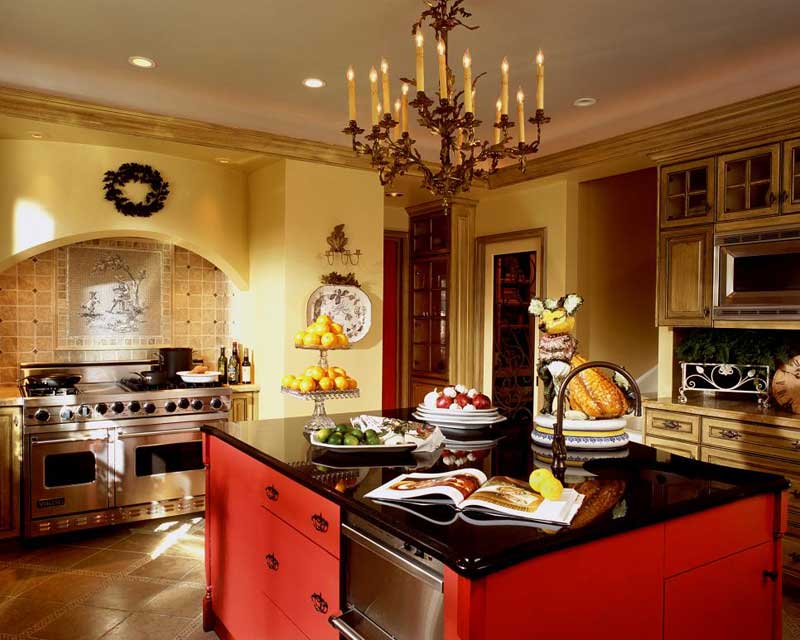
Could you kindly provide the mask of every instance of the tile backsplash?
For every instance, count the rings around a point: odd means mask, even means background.
[[[55,344],[57,313],[56,295],[58,272],[57,250],[52,250],[22,261],[0,274],[0,383],[12,383],[17,381],[19,362],[52,362],[145,359],[154,357],[154,352],[145,348],[127,348],[58,349]],[[196,356],[212,364],[216,362],[219,346],[229,344],[234,322],[230,316],[231,300],[239,292],[226,275],[205,259],[184,248],[132,238],[117,240],[97,240],[81,243],[85,246],[117,248],[121,246],[137,247],[144,243],[151,245],[157,244],[171,253],[172,305],[165,305],[165,313],[172,324],[172,345],[177,346],[192,346]]]

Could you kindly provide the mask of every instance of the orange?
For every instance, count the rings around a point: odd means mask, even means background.
[[[317,335],[321,336],[329,332],[329,324],[315,324],[314,327],[313,332]]]
[[[331,391],[334,387],[334,381],[329,377],[325,376],[320,379],[318,383],[321,390],[326,391]]]
[[[291,390],[299,390],[300,388],[301,379],[299,378],[295,378],[292,382],[290,386]]]
[[[305,334],[303,341],[304,346],[319,346],[321,341],[320,336],[312,333],[307,333],[309,334]]]
[[[331,322],[330,327],[331,327],[331,331],[335,334],[339,334],[343,333],[343,326],[335,322]]]
[[[347,384],[347,388],[350,389],[356,389],[358,388],[358,384],[356,380],[352,378],[346,378]]]
[[[315,366],[308,367],[305,372],[305,376],[317,381],[324,377],[325,372],[320,366],[314,365]]]
[[[335,386],[339,390],[346,390],[348,387],[347,377],[346,379],[344,376],[339,376],[334,379]]]
[[[330,324],[332,320],[331,319],[328,315],[322,314],[316,318],[316,324]]]
[[[292,384],[295,380],[295,376],[291,375],[284,375],[281,381],[281,386],[285,388],[291,388]]]
[[[308,325],[306,329],[303,331],[306,333],[314,333],[316,325],[314,324],[310,324],[312,325]]]
[[[297,345],[302,345],[305,334],[304,332],[299,332],[295,334],[294,339],[294,344]]]
[[[339,367],[331,367],[330,369],[333,373],[329,373],[329,377],[335,378],[341,376],[345,377],[347,376],[346,372],[343,368]]]
[[[326,373],[326,376],[333,380],[339,375],[341,375],[336,372],[336,367],[329,367]]]
[[[347,336],[348,335],[341,333],[343,334],[337,334],[336,339],[337,337],[337,342],[339,347],[344,347],[348,345],[349,344],[349,340]]]
[[[337,343],[337,339],[335,333],[329,332],[321,336],[321,346],[326,347],[332,347]]]
[[[303,377],[301,381],[299,390],[303,393],[308,393],[314,391],[316,388],[316,382],[312,378],[308,377]]]

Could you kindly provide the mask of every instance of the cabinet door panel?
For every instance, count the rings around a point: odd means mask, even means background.
[[[733,638],[746,638],[750,640],[771,640],[775,637],[773,608],[776,604],[776,583],[762,575],[765,570],[774,570],[773,543],[766,543],[667,580],[665,585],[664,640],[684,640],[701,636],[704,640],[729,640]],[[734,585],[731,589],[724,585]]]
[[[263,595],[263,609],[260,614],[263,620],[263,629],[268,631],[268,635],[263,636],[271,640],[308,640],[308,638],[280,609],[272,600]]]
[[[783,202],[782,207],[782,213],[791,213],[800,212],[800,139],[796,139],[785,142],[783,146],[783,181],[781,197]]]
[[[665,166],[660,169],[660,223],[662,228],[679,227],[713,222],[715,214],[715,178],[714,157],[680,164]]]
[[[779,209],[780,159],[781,144],[774,144],[720,156],[717,160],[717,198],[719,205],[718,222],[778,214]]]
[[[711,326],[711,318],[713,262],[712,256],[713,240],[712,226],[691,229],[662,232],[660,236],[659,259],[659,324],[681,326]]]
[[[0,408],[0,538],[15,536],[19,534],[20,516],[19,496],[20,492],[21,429],[21,409],[14,407]]]
[[[699,449],[698,445],[680,441],[646,435],[644,439],[645,444],[674,455],[678,455],[692,459],[699,459]]]

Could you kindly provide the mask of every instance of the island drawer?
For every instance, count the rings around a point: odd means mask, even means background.
[[[645,444],[669,453],[695,459],[699,459],[699,446],[691,443],[663,438],[653,437],[645,435]]]
[[[263,506],[338,559],[340,553],[340,511],[338,506],[271,468],[267,468],[269,476],[262,493]]]
[[[260,612],[260,632],[269,631],[269,638],[273,637],[282,640],[308,640],[308,638],[280,609],[270,598],[262,593],[262,608]]]
[[[757,454],[782,457],[791,460],[800,461],[800,431],[777,426],[763,425],[711,417],[702,417],[702,441],[704,445],[712,445],[729,449]]]
[[[646,409],[645,420],[645,434],[659,436],[691,442],[700,442],[700,416],[684,413],[651,409]]]
[[[338,640],[338,633],[329,625],[328,618],[339,613],[339,561],[269,511],[263,510],[261,555],[263,560],[261,585],[264,592],[309,638]]]

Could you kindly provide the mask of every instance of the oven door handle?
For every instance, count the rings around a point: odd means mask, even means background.
[[[329,624],[335,628],[342,636],[348,640],[366,640],[363,636],[356,632],[351,626],[341,619],[343,616],[331,616],[329,619]]]
[[[118,438],[122,439],[126,438],[141,437],[161,435],[168,435],[184,433],[200,432],[199,426],[194,428],[186,429],[177,429],[157,431],[141,432],[119,432]]]
[[[30,438],[31,445],[44,445],[57,444],[81,442],[98,441],[107,441],[109,437],[105,436],[85,438],[66,438],[46,440],[41,440],[34,436]]]
[[[341,528],[344,536],[394,565],[414,577],[442,592],[444,587],[443,577],[435,571],[420,563],[413,560],[405,555],[379,543],[352,526],[342,523]]]

